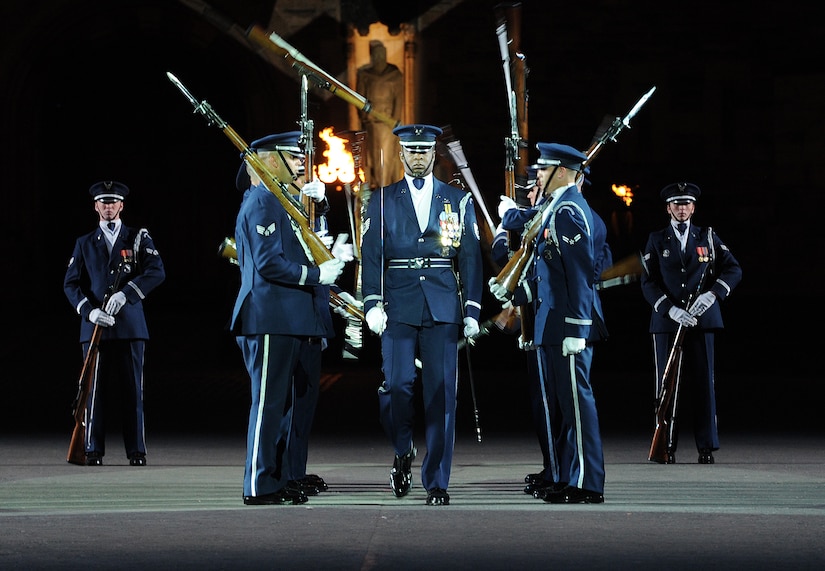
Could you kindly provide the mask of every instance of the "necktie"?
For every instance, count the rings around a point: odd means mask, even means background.
[[[424,179],[422,178],[414,178],[414,184],[416,188],[420,190],[423,187],[424,183]]]
[[[679,233],[680,236],[684,234],[686,230],[687,225],[683,222],[679,222],[677,225],[677,229]]]
[[[116,225],[114,222],[110,222],[107,224],[110,231],[113,232],[114,232]]]

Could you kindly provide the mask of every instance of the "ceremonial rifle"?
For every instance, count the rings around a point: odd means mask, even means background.
[[[88,412],[87,406],[89,396],[94,390],[99,351],[99,345],[103,328],[100,324],[95,324],[89,343],[82,367],[78,383],[78,390],[72,408],[75,424],[71,438],[67,456],[67,462],[79,465],[86,465],[86,454],[85,447]],[[118,265],[114,281],[104,297],[101,307],[105,307],[106,303],[114,292],[118,291],[122,275],[130,271],[129,266],[132,262],[133,251],[127,250],[121,250],[121,260]]]
[[[546,200],[538,209],[532,219],[525,224],[525,229],[522,235],[520,248],[516,251],[496,278],[496,283],[503,286],[512,294],[526,272],[527,267],[533,256],[534,241],[543,225],[543,213],[552,201]],[[582,164],[582,171],[593,161],[608,141],[616,142],[616,136],[625,128],[630,128],[630,121],[634,117],[656,89],[654,86],[638,100],[629,113],[623,118],[617,117],[610,126],[591,146],[586,153],[586,159]]]
[[[252,25],[246,33],[247,37],[259,46],[284,58],[301,74],[305,76],[319,87],[326,90],[353,105],[376,120],[384,123],[394,128],[399,125],[400,121],[374,109],[372,103],[365,97],[343,84],[306,58],[295,48],[274,32],[267,36],[266,32],[258,25]]]
[[[309,118],[308,109],[308,82],[306,74],[301,76],[301,118],[299,122],[301,130],[301,134],[299,142],[303,144],[305,158],[304,163],[304,184],[314,180],[314,121]],[[309,221],[313,230],[315,225],[315,202],[313,198],[303,196],[302,202],[307,212]]]
[[[687,328],[680,323],[676,332],[663,373],[655,414],[656,424],[649,452],[649,461],[660,463],[672,463],[675,445],[676,429],[677,403],[681,378],[682,350],[683,339]],[[708,271],[713,261],[713,257],[710,253],[701,261],[706,262],[696,290],[688,298],[685,309],[689,310],[694,300],[701,294]],[[708,244],[713,245],[712,229],[708,228]]]
[[[184,85],[171,73],[167,72],[168,78],[184,95],[194,107],[194,112],[200,113],[206,119],[209,126],[216,125],[232,142],[242,153],[244,160],[256,173],[264,185],[278,200],[294,223],[296,235],[301,243],[309,260],[317,265],[334,258],[321,239],[313,230],[313,224],[300,201],[291,195],[284,184],[269,169],[261,159],[238,134],[235,130],[222,119],[218,115],[205,100],[198,102]]]

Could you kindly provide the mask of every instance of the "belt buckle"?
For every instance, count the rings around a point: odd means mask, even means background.
[[[424,265],[424,258],[422,257],[418,257],[411,260],[410,261],[410,267],[414,269],[421,269]]]

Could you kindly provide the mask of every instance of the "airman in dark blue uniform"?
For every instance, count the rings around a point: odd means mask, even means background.
[[[548,403],[557,402],[561,413],[560,425],[566,436],[565,444],[569,452],[555,451],[555,458],[559,463],[559,480],[565,487],[557,491],[547,490],[542,499],[551,503],[600,503],[604,501],[604,460],[595,400],[590,381],[593,343],[607,337],[595,284],[596,252],[593,217],[590,208],[576,183],[587,156],[572,147],[555,143],[538,143],[538,185],[551,201],[543,208],[542,223],[536,239],[534,273],[531,278],[522,280],[512,293],[492,278],[489,283],[491,292],[497,299],[521,306],[535,301],[535,325],[534,342],[538,351],[537,362]]]
[[[301,365],[306,376],[319,377],[321,343],[332,331],[328,288],[342,272],[344,261],[335,258],[315,266],[310,260],[291,218],[278,199],[263,183],[255,172],[249,167],[251,187],[245,194],[236,219],[235,236],[241,282],[232,315],[231,326],[241,350],[251,382],[251,398],[243,488],[244,503],[248,505],[300,504],[307,501],[307,494],[295,480],[288,444],[296,406],[295,379]],[[286,188],[293,183],[305,157],[297,143],[297,131],[268,136],[251,144],[259,157]]]
[[[537,360],[545,351],[537,351],[534,342],[526,343],[520,342],[519,346],[526,351],[528,360],[527,383],[533,421],[542,456],[542,471],[525,475],[524,492],[542,500],[547,490],[554,491],[562,490],[567,484],[566,477],[573,454],[568,445],[567,430],[562,423],[562,415],[556,400],[548,400],[554,393],[548,394],[547,386],[552,386],[552,380],[543,378],[548,370],[546,363],[539,365]],[[533,165],[527,169],[528,183],[532,188],[527,195],[534,203],[527,209],[515,208],[503,198],[498,211],[502,219],[501,230],[523,231],[525,226],[536,214],[539,207],[551,198],[541,193],[536,180],[538,165]],[[596,212],[591,210],[593,221],[593,237],[595,256],[594,283],[598,282],[603,270],[612,265],[612,252],[607,240],[607,226]],[[578,180],[579,189],[591,183],[586,177],[591,169],[587,166]],[[500,251],[502,247],[497,245],[502,234],[498,234],[493,246],[493,252]],[[529,269],[525,279],[530,280],[534,273],[534,263]],[[600,299],[596,296],[598,315],[602,314]],[[535,313],[535,298],[530,310]]]
[[[652,308],[649,330],[653,338],[655,365],[655,397],[659,395],[668,358],[679,325],[687,327],[682,346],[683,370],[691,381],[694,415],[694,435],[700,464],[714,464],[713,452],[719,449],[715,392],[714,333],[724,328],[720,305],[740,282],[742,275],[741,266],[725,244],[712,229],[695,226],[691,221],[701,189],[693,183],[679,182],[664,187],[660,194],[665,202],[670,221],[666,228],[650,233],[643,255],[645,269],[641,281],[643,296]],[[667,462],[674,463],[677,438],[674,434],[672,450]]]
[[[144,418],[144,381],[143,372],[145,344],[149,337],[142,300],[165,280],[164,265],[151,237],[146,229],[137,229],[125,226],[120,218],[124,199],[129,193],[129,187],[117,181],[101,181],[90,188],[100,225],[96,230],[77,239],[64,279],[64,293],[81,319],[80,340],[85,357],[96,325],[102,327],[97,367],[86,407],[87,415],[85,448],[87,465],[102,465],[105,448],[104,400],[110,394],[115,383],[121,383],[123,431],[126,454],[132,466],[146,466],[146,452]],[[122,264],[125,252],[128,262]]]
[[[384,381],[379,390],[380,420],[394,447],[395,457],[389,484],[397,498],[406,495],[411,487],[411,464],[417,452],[413,442],[415,360],[420,357],[427,452],[421,467],[421,483],[428,493],[426,505],[447,505],[455,431],[456,396],[458,380],[458,341],[461,336],[472,337],[479,333],[478,321],[482,288],[482,261],[478,229],[471,194],[436,179],[432,174],[435,157],[435,142],[442,129],[429,125],[404,125],[393,130],[400,140],[404,178],[384,188],[373,191],[362,227],[362,290],[368,326],[375,333],[381,335]]]

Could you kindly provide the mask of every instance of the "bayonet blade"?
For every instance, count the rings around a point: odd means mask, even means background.
[[[182,83],[177,77],[170,72],[167,72],[167,76],[172,83],[177,87],[197,110],[199,103],[197,100]]]
[[[630,128],[630,121],[638,112],[641,108],[652,95],[656,88],[654,85],[646,94],[642,96],[639,100],[625,117],[622,121],[625,127]]]

